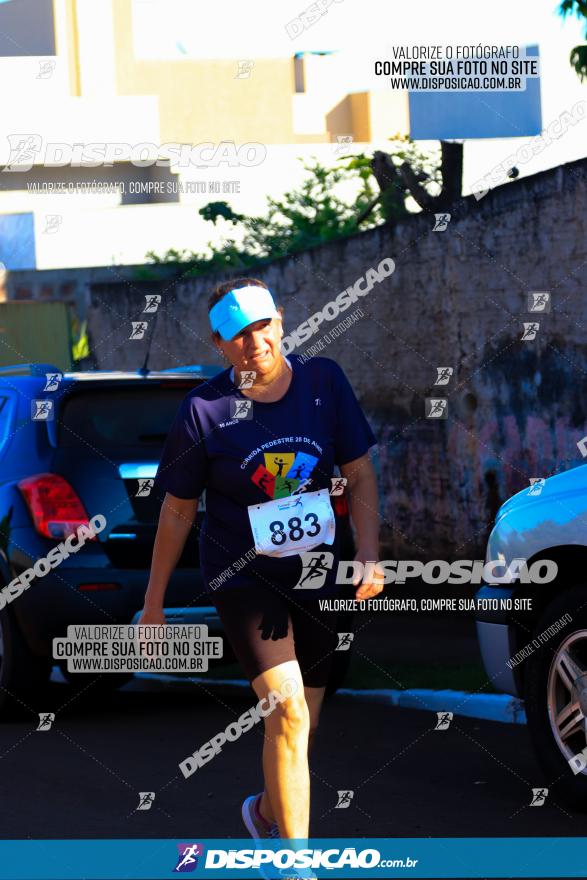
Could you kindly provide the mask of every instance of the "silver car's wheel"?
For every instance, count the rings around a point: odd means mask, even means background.
[[[561,643],[552,660],[548,676],[547,689],[548,711],[553,735],[560,750],[568,762],[587,746],[587,629],[582,629],[571,634]],[[587,767],[580,772],[587,776]]]
[[[537,758],[544,772],[541,783],[549,788],[551,802],[563,803],[587,812],[587,586],[577,585],[560,592],[546,607],[535,625],[533,633],[524,634],[533,650],[521,669],[528,728]]]

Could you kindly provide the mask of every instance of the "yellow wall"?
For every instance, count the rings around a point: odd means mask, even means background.
[[[118,95],[158,94],[161,128],[161,141],[195,143],[210,141],[232,140],[238,143],[254,142],[269,143],[324,142],[328,137],[298,137],[293,133],[291,99],[294,89],[294,59],[256,59],[249,78],[237,79],[237,60],[191,60],[149,61],[135,60],[133,56],[131,0],[114,0],[116,75]]]
[[[377,141],[391,138],[396,134],[403,136],[409,135],[409,107],[407,91],[379,90],[372,92],[359,92],[349,95],[351,109],[352,125],[355,140],[359,142]]]
[[[65,0],[60,4],[54,0],[53,7],[55,23],[62,15],[64,26],[61,31],[63,38],[59,38],[60,29],[56,28],[57,32],[56,47],[57,54],[66,60],[69,80],[69,95],[74,96],[81,96],[79,65],[79,44],[77,28],[76,0]]]
[[[336,142],[338,135],[351,135],[356,143],[390,137],[391,131],[407,132],[410,128],[406,93],[387,92],[379,94],[367,92],[336,96],[333,86],[335,70],[310,54],[304,60],[307,93],[295,93],[294,58],[257,58],[248,77],[238,78],[238,59],[168,60],[136,60],[133,53],[132,0],[101,0],[112,4],[114,28],[114,53],[116,69],[116,95],[154,95],[158,97],[161,142],[201,143],[228,140],[236,143],[257,142],[269,144],[316,143]],[[76,0],[65,0],[73,6]],[[294,99],[296,103],[296,114],[294,119]]]

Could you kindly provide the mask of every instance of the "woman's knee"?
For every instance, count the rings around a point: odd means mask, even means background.
[[[265,722],[269,732],[279,732],[294,737],[308,736],[310,728],[310,718],[307,704],[303,693],[295,694],[276,704],[274,710],[266,717]]]

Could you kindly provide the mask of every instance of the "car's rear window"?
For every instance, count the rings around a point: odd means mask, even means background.
[[[190,392],[189,383],[182,382],[180,387],[170,385],[129,388],[88,388],[76,392],[67,400],[63,402],[58,421],[58,442],[60,446],[71,447],[90,444],[99,447],[142,446],[161,447],[183,398]]]

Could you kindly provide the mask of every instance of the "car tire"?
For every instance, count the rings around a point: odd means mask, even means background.
[[[526,662],[524,694],[529,733],[539,762],[546,775],[546,784],[551,790],[553,800],[558,799],[581,811],[587,811],[587,762],[582,772],[574,773],[569,760],[587,747],[587,734],[583,712],[587,715],[587,587],[575,587],[561,594],[545,609],[534,630],[532,644],[534,651]],[[562,628],[554,634],[546,633],[547,628],[557,623]],[[582,671],[586,672],[584,678],[578,674]],[[570,614],[571,622],[564,616]]]
[[[38,711],[37,699],[47,685],[51,670],[51,659],[47,657],[38,657],[30,651],[13,613],[8,607],[0,611],[0,717],[4,718]]]

